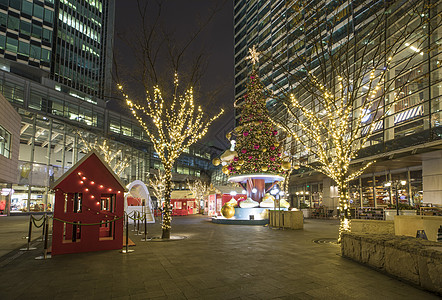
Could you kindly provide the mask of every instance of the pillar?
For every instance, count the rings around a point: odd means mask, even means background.
[[[330,178],[326,178],[324,179],[323,180],[323,205],[330,209],[331,209],[335,210],[338,205],[338,190],[337,186],[333,186],[332,184],[332,180]]]
[[[433,152],[426,157],[424,156],[422,164],[423,188],[423,203],[431,203],[437,206],[442,206],[442,151],[436,151],[438,152]]]

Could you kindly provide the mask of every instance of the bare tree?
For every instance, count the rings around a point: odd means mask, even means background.
[[[289,39],[292,57],[287,60],[278,52],[268,55],[262,65],[262,70],[272,66],[275,74],[285,74],[275,85],[274,93],[285,107],[286,119],[281,113],[273,118],[274,122],[286,131],[289,141],[301,164],[322,173],[335,181],[339,189],[340,228],[339,241],[343,232],[351,229],[348,183],[362,174],[375,161],[365,160],[358,164],[351,164],[363,148],[376,142],[373,133],[381,130],[383,125],[392,122],[392,115],[399,107],[402,101],[409,101],[421,102],[425,99],[410,100],[407,95],[422,79],[429,71],[427,67],[418,64],[436,50],[430,42],[429,38],[440,25],[440,12],[437,12],[437,4],[414,0],[398,2],[380,2],[374,5],[363,1],[354,7],[357,3],[352,1],[341,2],[342,5],[334,6],[334,2],[320,2],[315,6],[300,6],[292,8],[295,16],[305,13],[304,18],[295,24]],[[348,13],[361,9],[365,5],[367,9],[362,18],[347,18]]]

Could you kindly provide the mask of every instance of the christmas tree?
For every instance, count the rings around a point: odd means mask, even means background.
[[[247,85],[247,90],[241,110],[241,117],[239,121],[239,126],[235,127],[236,139],[236,150],[237,154],[231,162],[224,167],[224,171],[232,176],[261,173],[280,175],[290,167],[288,162],[283,162],[281,146],[278,140],[278,132],[274,127],[270,120],[266,105],[266,97],[264,91],[264,87],[259,78],[258,72],[255,67],[255,64],[258,60],[258,53],[253,46],[250,50],[250,58],[253,64],[252,71],[249,77],[249,81]]]

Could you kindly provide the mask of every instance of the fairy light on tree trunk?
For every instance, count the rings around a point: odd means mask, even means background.
[[[178,94],[178,75],[175,73],[174,84],[174,90],[172,94],[172,98],[169,102],[164,100],[160,89],[157,85],[153,89],[153,94],[146,91],[147,97],[146,96],[147,105],[143,106],[132,101],[124,91],[123,87],[120,83],[118,87],[133,115],[138,121],[145,131],[152,143],[164,167],[164,207],[163,212],[162,235],[162,239],[169,239],[171,230],[171,212],[172,170],[174,163],[183,151],[203,137],[207,132],[209,126],[223,113],[222,108],[219,113],[211,118],[208,118],[200,106],[195,106],[192,88],[187,89],[182,96]]]

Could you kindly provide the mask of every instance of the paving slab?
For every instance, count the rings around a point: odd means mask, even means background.
[[[142,236],[136,236],[130,233],[130,237],[136,244],[133,253],[123,254],[118,251],[106,251],[55,256],[47,260],[34,260],[36,256],[41,255],[42,249],[21,253],[11,246],[3,246],[3,251],[10,251],[0,259],[0,299],[198,299],[414,299],[440,299],[437,295],[422,290],[369,268],[341,257],[339,246],[331,243],[315,243],[316,240],[328,241],[337,237],[338,223],[334,220],[306,220],[304,230],[277,230],[264,226],[212,224],[206,216],[184,216],[173,218],[172,235],[185,236],[185,239],[163,242],[159,241],[141,242]],[[0,218],[0,240],[12,240],[14,246],[23,244],[22,231],[18,230],[21,221],[16,217]],[[149,236],[158,237],[162,233],[159,222],[149,226]],[[9,221],[17,236],[8,233]],[[23,217],[22,224],[26,228],[27,219]]]

